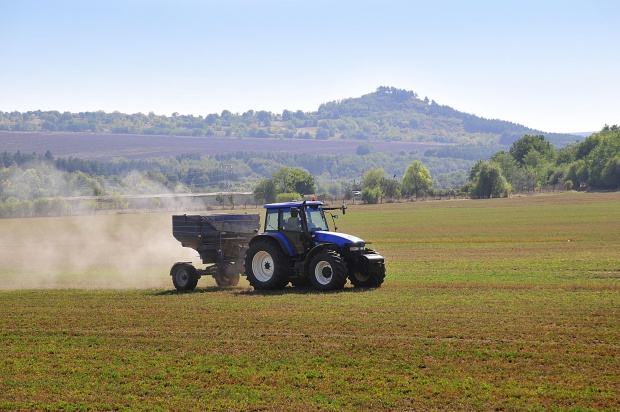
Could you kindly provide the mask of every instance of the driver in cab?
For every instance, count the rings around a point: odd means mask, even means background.
[[[299,218],[299,213],[297,209],[293,208],[291,210],[291,215],[287,220],[284,227],[284,230],[291,231],[300,231],[301,229],[301,222]]]

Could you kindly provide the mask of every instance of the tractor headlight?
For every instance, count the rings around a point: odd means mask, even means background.
[[[349,251],[351,252],[355,252],[364,250],[364,244],[353,244],[349,246]]]

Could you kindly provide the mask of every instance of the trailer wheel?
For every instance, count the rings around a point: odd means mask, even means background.
[[[233,287],[237,286],[240,280],[240,276],[237,272],[237,274],[218,274],[214,276],[216,282],[219,287]]]
[[[318,254],[312,259],[309,268],[309,278],[314,288],[323,291],[342,289],[346,283],[346,266],[339,254],[333,251],[327,251]]]
[[[245,274],[250,284],[257,290],[272,290],[283,289],[288,283],[288,260],[280,248],[276,244],[269,241],[262,240],[258,240],[250,246],[245,255]]]
[[[180,291],[194,290],[197,284],[199,277],[196,272],[196,269],[190,264],[177,264],[171,271],[173,283],[176,289]]]

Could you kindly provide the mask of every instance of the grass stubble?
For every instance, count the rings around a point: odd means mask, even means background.
[[[387,258],[388,278],[380,289],[318,293],[290,288],[278,293],[257,293],[243,280],[240,287],[219,290],[211,279],[202,279],[194,293],[175,293],[168,275],[169,266],[187,252],[171,237],[169,215],[128,215],[95,217],[99,233],[108,233],[103,239],[82,241],[84,258],[33,272],[42,260],[56,260],[52,250],[26,261],[24,235],[15,224],[35,225],[41,238],[73,248],[84,236],[74,218],[0,221],[2,234],[0,280],[5,287],[0,293],[0,410],[540,410],[579,411],[620,409],[620,254],[620,194],[567,193],[482,201],[455,201],[353,206],[339,220],[340,230],[366,239]],[[140,229],[154,244],[144,244],[130,234]],[[59,237],[58,220],[72,237]]]

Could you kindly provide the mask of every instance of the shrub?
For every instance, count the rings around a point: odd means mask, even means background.
[[[381,190],[378,186],[377,188],[364,188],[362,191],[362,196],[361,194],[362,201],[363,201],[368,204],[377,204],[381,196]]]
[[[276,196],[276,202],[280,203],[280,202],[301,201],[302,199],[301,195],[298,193],[281,193]]]

